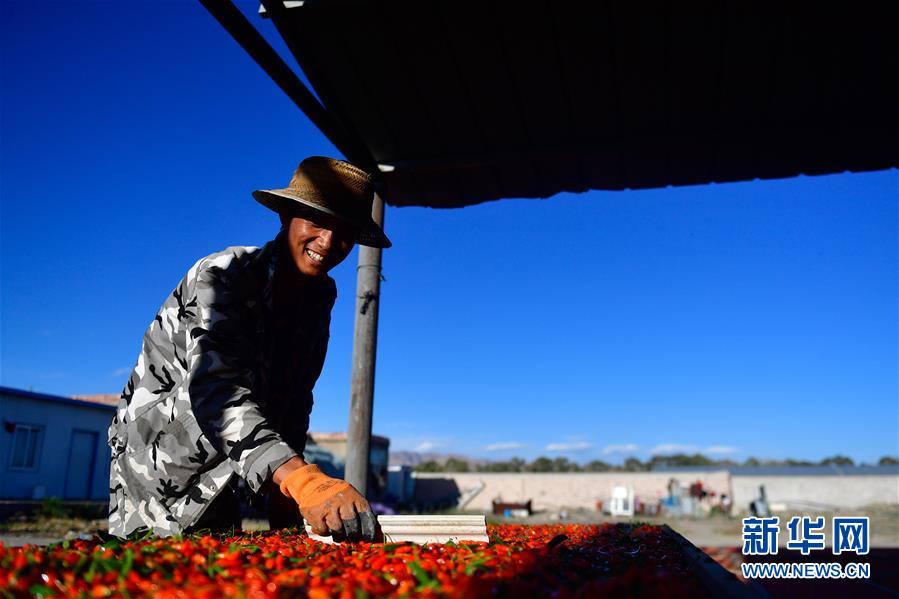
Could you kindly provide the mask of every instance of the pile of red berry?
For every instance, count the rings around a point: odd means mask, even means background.
[[[243,533],[233,536],[198,535],[181,538],[148,538],[126,541],[77,540],[44,547],[6,547],[0,544],[0,596],[54,596],[259,597],[292,596],[358,598],[373,597],[588,597],[605,596],[694,597],[707,595],[675,540],[659,526],[608,524],[602,525],[490,526],[491,542],[429,545],[363,543],[330,545],[313,541],[295,531]]]

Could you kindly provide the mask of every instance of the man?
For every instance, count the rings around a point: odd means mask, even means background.
[[[312,156],[301,163],[286,189],[255,191],[254,198],[280,215],[280,234],[262,248],[232,247],[199,260],[173,290],[146,331],[138,361],[128,381],[108,433],[111,450],[109,532],[120,537],[147,530],[165,536],[202,529],[225,530],[240,527],[240,507],[236,492],[236,477],[242,478],[252,492],[269,495],[269,520],[273,527],[300,526],[302,515],[316,533],[374,540],[375,519],[365,498],[347,482],[329,477],[303,460],[313,389],[324,362],[329,335],[330,313],[336,297],[335,282],[326,273],[346,258],[355,243],[388,248],[391,243],[371,217],[372,184],[368,174],[347,162]]]

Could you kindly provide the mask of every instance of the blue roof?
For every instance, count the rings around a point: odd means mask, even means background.
[[[47,394],[0,386],[0,395],[4,395],[29,399],[52,402],[82,407],[97,409],[110,412],[116,411],[116,406],[94,402],[79,400],[66,397]]]

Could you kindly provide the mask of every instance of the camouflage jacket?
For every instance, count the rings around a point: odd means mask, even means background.
[[[303,451],[312,403],[312,388],[321,371],[329,337],[330,313],[337,294],[332,278],[313,279],[305,288],[300,317],[293,321],[293,329],[285,332],[272,309],[272,285],[282,241],[281,235],[264,247],[232,247],[199,260],[173,290],[146,331],[140,355],[120,399],[108,436],[111,449],[109,533],[121,537],[147,528],[162,536],[178,534],[198,520],[205,508],[235,473],[244,479],[251,490],[258,493],[277,467]],[[292,349],[290,361],[273,355],[275,331],[288,336]],[[272,372],[273,361],[288,374]]]

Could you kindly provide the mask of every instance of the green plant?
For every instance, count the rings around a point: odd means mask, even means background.
[[[47,497],[41,501],[41,504],[38,510],[38,516],[44,518],[62,518],[67,516],[67,512],[60,498],[56,497]]]

